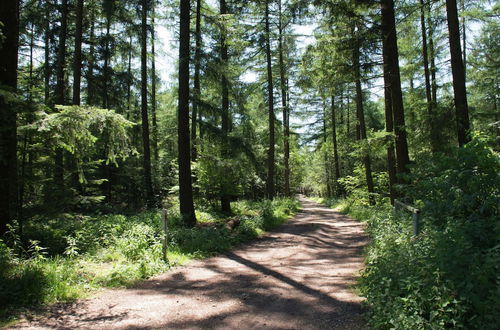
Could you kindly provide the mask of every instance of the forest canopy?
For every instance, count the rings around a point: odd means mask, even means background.
[[[1,0],[0,13],[0,251],[9,266],[41,254],[37,248],[47,247],[49,257],[94,250],[98,247],[82,240],[93,235],[133,234],[144,238],[145,248],[157,245],[161,232],[159,223],[129,228],[122,223],[122,215],[136,216],[137,224],[145,213],[160,222],[159,209],[168,209],[179,232],[179,242],[188,242],[186,228],[199,229],[210,213],[231,222],[231,217],[248,216],[255,220],[240,237],[252,237],[270,227],[258,217],[276,224],[297,208],[291,199],[299,193],[342,203],[363,219],[362,208],[375,214],[369,221],[375,242],[367,258],[368,266],[363,283],[374,326],[383,328],[391,322],[401,328],[432,324],[489,327],[498,308],[498,294],[495,289],[498,254],[500,185],[500,113],[498,109],[500,70],[500,3],[487,0],[258,0],[244,1],[222,0],[124,0]],[[395,199],[421,209],[423,220],[422,239],[416,243],[399,240],[391,209]],[[437,288],[435,294],[454,306],[453,312],[435,312],[403,285],[414,276],[421,287]],[[416,253],[414,264],[423,263],[422,269],[444,276],[441,284],[403,261],[402,252]],[[150,274],[162,271],[158,249]],[[395,277],[394,285],[386,283],[393,294],[385,297],[383,279]],[[400,263],[401,273],[395,274],[382,261]],[[93,220],[111,224],[100,232],[91,224]],[[401,305],[400,297],[410,297],[415,304]],[[164,72],[165,60],[175,73]],[[457,256],[454,264],[446,255]]]

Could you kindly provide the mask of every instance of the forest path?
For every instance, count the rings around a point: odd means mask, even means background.
[[[361,298],[354,294],[351,287],[355,282],[355,277],[363,265],[362,250],[367,241],[362,224],[334,211],[301,197],[303,209],[292,219],[264,237],[219,256],[193,262],[153,278],[128,289],[105,290],[95,298],[53,308],[47,315],[19,323],[15,328],[120,329],[159,328],[187,329],[367,329],[362,317]]]

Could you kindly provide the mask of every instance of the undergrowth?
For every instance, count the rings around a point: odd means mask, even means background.
[[[426,155],[425,160],[412,168],[410,179],[413,183],[405,197],[409,202],[421,209],[422,232],[416,237],[412,235],[410,214],[395,214],[388,202],[380,202],[373,207],[354,193],[345,200],[317,200],[367,223],[371,241],[366,257],[366,266],[360,281],[360,288],[368,306],[370,325],[377,329],[498,329],[498,316],[500,312],[499,268],[500,262],[500,228],[499,224],[500,214],[500,164],[498,154],[491,150],[486,143],[479,138],[475,138],[472,142],[448,155]]]
[[[48,219],[42,218],[34,219],[25,225],[24,236],[31,238],[28,244],[22,243],[17,231],[12,227],[6,242],[0,240],[0,320],[7,321],[20,310],[62,301],[69,301],[84,297],[93,290],[103,287],[120,287],[132,285],[138,281],[167,270],[171,267],[193,259],[211,256],[228,250],[241,243],[255,238],[282,223],[299,209],[298,200],[281,198],[272,201],[251,202],[241,201],[233,203],[234,214],[230,217],[225,217],[210,210],[196,211],[199,225],[193,228],[182,227],[178,211],[173,211],[168,214],[170,224],[168,242],[167,262],[163,261],[162,244],[163,235],[160,211],[150,211],[131,216],[126,216],[117,214],[96,216],[69,215]],[[230,220],[240,223],[233,229],[227,228],[226,223]]]

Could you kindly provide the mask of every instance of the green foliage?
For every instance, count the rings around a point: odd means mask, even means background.
[[[491,150],[486,137],[476,135],[473,140],[463,148],[457,148],[449,155],[440,154],[424,157],[422,162],[413,168],[411,178],[414,184],[408,195],[417,202],[415,203],[426,211],[426,222],[441,229],[459,222],[473,223],[480,228],[479,232],[483,232],[490,238],[482,237],[477,237],[477,241],[492,242],[490,235],[494,233],[496,220],[500,215],[500,160],[499,155]]]
[[[408,194],[421,209],[423,232],[416,238],[412,236],[410,217],[392,213],[388,206],[381,205],[376,208],[370,208],[350,198],[345,209],[352,215],[367,222],[372,241],[366,259],[367,266],[361,279],[361,290],[370,308],[370,319],[373,326],[380,329],[440,329],[447,328],[496,329],[500,298],[498,289],[499,241],[500,234],[499,217],[499,182],[500,164],[498,154],[492,151],[485,138],[477,136],[463,148],[458,148],[448,155],[439,154],[422,157],[422,161],[412,168],[413,185]]]
[[[32,237],[24,249],[14,226],[9,234],[9,245],[17,247],[15,251],[0,240],[0,319],[6,318],[17,308],[75,299],[84,295],[90,289],[101,287],[114,287],[127,286],[166,270],[171,266],[196,258],[211,256],[228,250],[238,244],[254,238],[282,223],[298,209],[300,203],[293,199],[279,198],[272,201],[251,202],[247,201],[234,202],[234,215],[230,218],[224,218],[208,209],[199,213],[200,224],[193,228],[184,228],[178,220],[179,214],[173,208],[169,214],[168,257],[169,263],[163,261],[162,246],[163,235],[160,212],[150,211],[130,216],[119,215],[83,216],[64,215],[57,217],[32,219],[26,226],[24,235]],[[232,229],[226,226],[230,220],[238,223]]]
[[[131,146],[130,137],[128,131],[134,124],[112,110],[102,109],[86,106],[64,106],[56,105],[58,112],[50,114],[42,112],[37,115],[41,118],[29,127],[34,128],[40,133],[45,134],[47,141],[52,144],[53,148],[61,148],[66,150],[75,156],[79,167],[80,181],[84,181],[82,166],[81,162],[86,159],[96,154],[96,144],[98,141],[104,146],[105,160],[106,164],[112,163],[117,166],[117,159],[124,159],[137,151]]]

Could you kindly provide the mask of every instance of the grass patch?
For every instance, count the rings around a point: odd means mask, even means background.
[[[168,264],[162,259],[162,238],[161,211],[150,211],[131,216],[117,215],[88,216],[68,215],[53,219],[35,219],[25,226],[26,237],[34,237],[30,242],[22,244],[15,230],[11,231],[7,244],[0,240],[0,321],[6,324],[20,311],[57,302],[71,301],[86,296],[94,290],[103,287],[126,287],[159,273],[163,272],[174,266],[184,264],[191,260],[212,256],[228,250],[243,242],[259,237],[265,232],[283,223],[299,209],[299,201],[292,199],[279,198],[272,201],[240,201],[233,203],[233,213],[232,217],[223,216],[209,209],[197,211],[198,225],[193,228],[184,227],[179,223],[180,215],[174,211],[169,214],[170,224],[168,241],[170,246],[167,254]],[[234,221],[238,224],[232,230],[225,225],[229,221]]]

